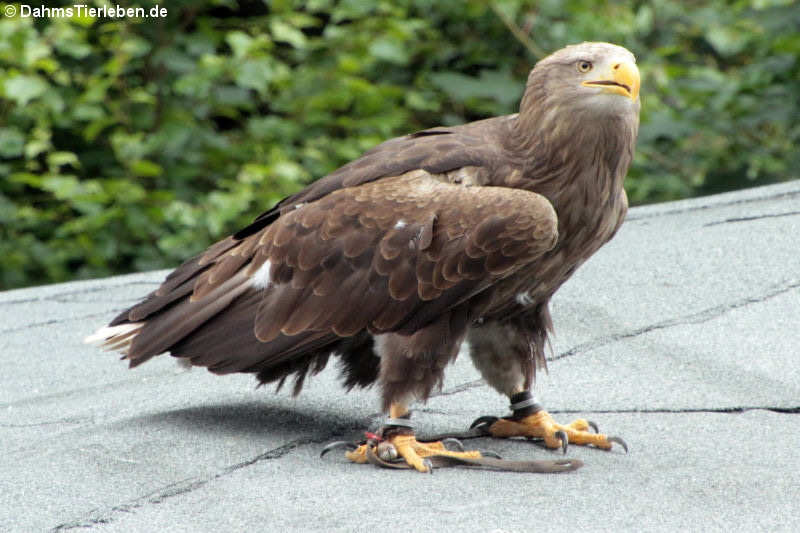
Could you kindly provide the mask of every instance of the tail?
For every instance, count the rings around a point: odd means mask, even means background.
[[[135,322],[112,326],[106,326],[99,329],[94,333],[84,338],[84,343],[100,347],[109,351],[116,351],[121,353],[126,357],[128,356],[132,342],[140,332],[145,323],[143,322]]]
[[[209,271],[218,261],[223,260],[223,254],[239,244],[236,240],[228,238],[212,246],[202,254],[187,261],[170,274],[158,289],[146,297],[143,301],[124,311],[105,326],[85,338],[84,342],[111,351],[119,352],[135,366],[158,354],[168,351],[171,346],[219,312],[246,289],[248,285],[245,273],[238,269],[245,261],[237,257],[225,262],[230,275],[215,283],[205,283],[200,297],[192,296],[199,281],[207,281]]]

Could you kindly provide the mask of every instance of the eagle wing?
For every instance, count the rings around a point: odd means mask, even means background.
[[[338,189],[357,186],[385,177],[396,176],[415,169],[422,169],[433,175],[470,167],[489,173],[497,171],[498,162],[502,167],[505,155],[497,140],[508,134],[509,124],[516,119],[515,115],[487,119],[449,128],[437,127],[384,141],[335,171],[319,179],[297,193],[286,198],[269,210],[258,216],[253,223],[233,235],[241,239],[262,229],[298,204],[312,202]]]
[[[538,193],[501,187],[467,186],[446,182],[445,176],[419,170],[335,190],[310,203],[300,203],[257,231],[241,239],[230,237],[175,271],[148,299],[122,314],[110,326],[130,324],[126,355],[134,366],[165,350],[219,373],[260,371],[364,331],[372,333],[397,332],[411,334],[539,257],[557,242],[557,219],[551,204]]]

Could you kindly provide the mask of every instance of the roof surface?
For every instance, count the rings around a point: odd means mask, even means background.
[[[100,531],[418,531],[646,530],[800,530],[800,180],[775,186],[633,209],[617,237],[582,267],[554,298],[552,308],[556,331],[548,375],[539,375],[537,397],[560,421],[582,416],[596,421],[603,431],[626,438],[630,454],[570,446],[568,454],[587,463],[577,472],[554,475],[502,473],[457,468],[439,469],[433,476],[350,464],[336,454],[317,458],[327,441],[358,437],[381,422],[376,391],[343,392],[333,365],[309,382],[299,398],[258,387],[251,375],[215,376],[200,369],[185,372],[169,357],[160,357],[132,371],[113,355],[83,344],[81,339],[158,285],[165,271],[0,292],[0,531],[33,531],[90,528]],[[507,414],[507,400],[485,386],[464,353],[448,370],[444,390],[414,411],[419,435],[465,429],[476,416]],[[466,442],[468,447],[491,449],[510,459],[558,458],[557,454],[527,442],[480,439]]]

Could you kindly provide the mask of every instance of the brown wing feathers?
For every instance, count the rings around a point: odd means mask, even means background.
[[[508,117],[496,117],[449,128],[438,127],[385,141],[365,153],[359,158],[311,184],[301,191],[284,199],[277,205],[257,217],[252,224],[233,235],[238,240],[258,232],[273,222],[281,215],[294,209],[296,205],[315,201],[339,189],[358,186],[386,177],[397,176],[416,169],[421,169],[433,174],[443,173],[471,166],[493,172],[498,165],[502,166],[508,155],[498,146],[497,141],[508,134]]]
[[[151,357],[169,350],[171,346],[193,332],[208,320],[222,311],[248,288],[247,277],[243,271],[239,271],[235,275],[221,283],[211,290],[201,299],[185,298],[159,315],[158,320],[151,320],[147,321],[132,343],[128,357],[131,362],[131,366],[135,366],[147,360]]]
[[[545,252],[555,243],[556,219],[547,200],[531,192],[491,187],[460,187],[421,170],[338,191],[285,213],[264,229],[242,240],[227,239],[177,269],[150,298],[123,315],[130,321],[144,321],[127,354],[134,366],[165,350],[220,373],[250,371],[267,380],[278,379],[278,368],[304,375],[346,338],[367,330],[373,332],[398,331],[410,334]]]

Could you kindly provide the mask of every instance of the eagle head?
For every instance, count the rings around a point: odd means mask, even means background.
[[[639,107],[640,76],[634,55],[624,47],[608,43],[587,42],[565,47],[539,61],[530,73],[526,95],[530,95],[538,107],[566,112],[589,113],[593,115],[611,115],[638,117]]]

